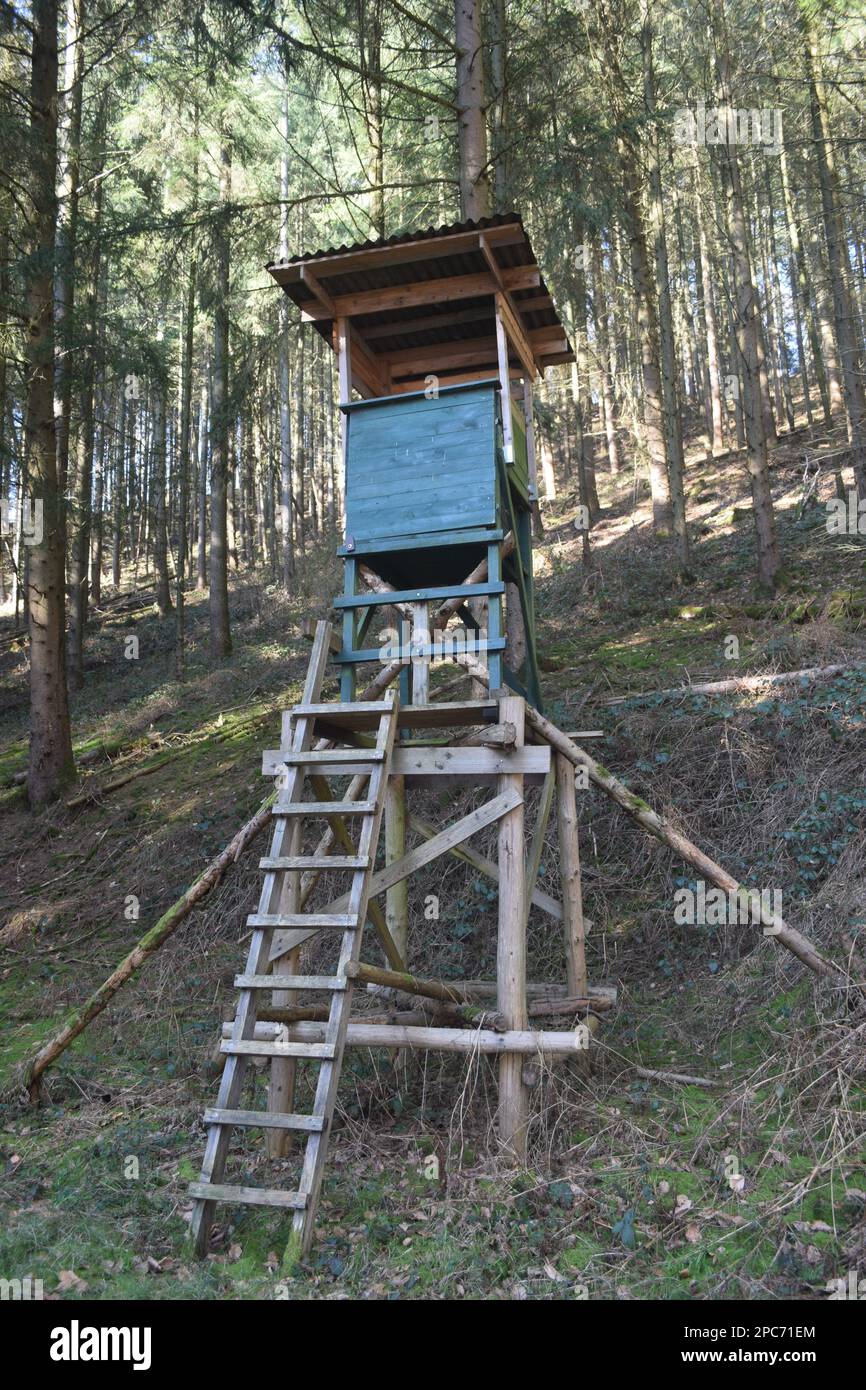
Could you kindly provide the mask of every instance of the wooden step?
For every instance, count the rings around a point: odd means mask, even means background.
[[[210,1183],[194,1182],[189,1185],[189,1194],[195,1199],[261,1205],[302,1210],[306,1208],[308,1199],[306,1194],[295,1191],[286,1191]]]
[[[316,975],[254,974],[242,974],[235,977],[234,985],[239,989],[290,990],[300,991],[304,990],[337,992],[346,990],[348,983],[344,977]]]
[[[293,718],[328,717],[336,712],[342,721],[349,721],[355,715],[381,715],[391,708],[390,702],[385,701],[355,702],[344,702],[301,704],[294,706],[289,712]]]
[[[367,749],[349,748],[351,749],[334,749],[326,751],[293,752],[280,750],[279,757],[288,766],[300,765],[305,766],[314,766],[320,763],[336,764],[343,763],[353,763],[374,764],[384,760],[384,752],[375,748]]]
[[[272,813],[275,816],[322,816],[372,815],[376,810],[376,803],[369,801],[325,801],[321,802],[308,801],[304,802],[295,802],[274,806]]]
[[[323,1132],[325,1125],[324,1117],[306,1114],[209,1108],[204,1111],[204,1124],[226,1124],[246,1128],[262,1128],[309,1132]]]
[[[370,861],[369,856],[329,855],[265,857],[259,860],[260,869],[273,872],[287,870],[326,869],[342,870],[346,869],[361,870],[369,867]]]
[[[313,930],[328,929],[353,930],[359,926],[357,915],[351,914],[300,913],[302,914],[250,914],[247,919],[247,926],[258,929],[309,929]]]
[[[271,1043],[251,1040],[234,1041],[229,1040],[221,1042],[220,1048],[221,1052],[231,1055],[268,1058],[279,1057],[293,1057],[324,1061],[333,1059],[336,1054],[336,1045],[325,1043],[276,1042]]]

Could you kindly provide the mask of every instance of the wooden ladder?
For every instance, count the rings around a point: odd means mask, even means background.
[[[313,671],[314,655],[302,705],[287,713],[291,742],[284,756],[286,771],[274,809],[275,827],[270,855],[261,861],[265,876],[258,912],[247,918],[253,930],[245,972],[234,980],[240,992],[230,1039],[220,1044],[227,1058],[215,1108],[205,1110],[208,1138],[199,1181],[189,1185],[195,1203],[190,1227],[197,1254],[206,1254],[217,1201],[292,1209],[294,1214],[289,1259],[306,1256],[311,1242],[351,1008],[352,979],[346,975],[346,965],[359,959],[397,723],[398,700],[392,691],[384,701],[364,704],[364,711],[380,715],[374,747],[351,750],[352,771],[370,772],[367,793],[362,801],[301,800],[307,777],[321,793],[325,765],[346,763],[346,753],[310,749],[314,719],[306,712],[315,700],[321,682]],[[235,1186],[222,1183],[234,1127],[296,1132],[306,1136],[300,1179],[296,1190]],[[311,1113],[238,1109],[248,1063],[255,1058],[305,1059],[320,1066]],[[315,991],[331,997],[323,1043],[257,1041],[255,1035],[257,1000],[263,991]],[[303,870],[352,870],[352,884],[345,913],[284,913],[279,910],[287,879]],[[341,931],[339,957],[333,975],[269,974],[270,964],[282,954],[277,933]],[[298,855],[304,817],[360,817],[361,828],[355,855]]]

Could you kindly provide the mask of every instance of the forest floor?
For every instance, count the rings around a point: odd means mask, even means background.
[[[43,1105],[0,1108],[0,1276],[36,1275],[55,1298],[826,1298],[829,1282],[866,1269],[866,1022],[781,948],[749,927],[676,926],[672,895],[691,878],[670,852],[645,837],[597,792],[580,797],[590,980],[618,985],[619,1006],[604,1018],[590,1073],[563,1064],[535,1088],[529,1166],[518,1172],[501,1164],[494,1143],[495,1068],[484,1060],[348,1053],[315,1243],[308,1263],[288,1274],[280,1268],[286,1222],[262,1209],[220,1209],[212,1256],[198,1263],[187,1248],[188,1181],[197,1177],[204,1141],[201,1111],[215,1100],[218,1022],[230,1016],[246,916],[258,897],[257,845],[49,1073]],[[604,513],[592,535],[595,569],[584,573],[572,494],[548,503],[537,553],[539,640],[547,711],[560,727],[604,730],[591,752],[726,867],[756,887],[782,890],[785,917],[842,959],[866,924],[866,536],[827,535],[825,502],[833,493],[832,472],[823,472],[814,500],[802,508],[804,456],[841,445],[838,433],[783,435],[772,472],[787,579],[777,599],[756,594],[747,478],[740,457],[690,458],[687,473],[696,580],[676,588],[668,549],[651,540],[647,492],[628,475],[599,477]],[[208,666],[206,597],[188,595],[188,679],[174,679],[172,621],[160,623],[150,606],[119,614],[106,607],[89,637],[85,689],[72,697],[75,748],[91,757],[76,792],[93,793],[82,805],[30,815],[13,780],[27,762],[27,651],[0,620],[0,882],[0,1007],[5,1017],[0,1089],[261,804],[260,752],[278,740],[279,710],[298,698],[308,655],[300,620],[325,615],[340,576],[329,544],[290,598],[266,579],[232,581],[233,657],[220,670]],[[458,978],[494,974],[495,893],[456,862],[412,886],[412,966]],[[679,683],[850,662],[844,676],[755,692],[665,700],[652,693]],[[553,925],[533,911],[530,921],[530,977],[561,979],[561,946]],[[636,1066],[700,1074],[719,1083],[712,1089],[642,1079]],[[240,1171],[261,1184],[269,1166],[257,1138],[247,1138]],[[541,882],[557,893],[555,845],[544,853]],[[439,894],[440,919],[424,921],[424,896]],[[112,792],[112,780],[153,767]]]

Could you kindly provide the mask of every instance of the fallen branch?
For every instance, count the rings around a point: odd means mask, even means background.
[[[98,787],[87,788],[66,802],[66,809],[73,809],[112,793],[137,779],[151,774],[183,755],[187,749],[177,749],[159,756],[143,766],[139,766],[118,777],[107,782]]]
[[[735,693],[739,691],[759,690],[767,687],[798,682],[810,682],[829,678],[858,668],[847,664],[836,664],[824,667],[806,668],[802,670],[756,676],[744,676],[721,681],[686,685],[659,691],[640,692],[632,695],[619,696],[602,701],[609,706],[617,706],[633,699],[668,699],[681,698],[694,695]]]
[[[613,799],[641,828],[664,843],[703,877],[728,893],[734,893],[755,921],[813,971],[844,984],[848,984],[848,976],[842,968],[821,954],[809,939],[765,907],[758,892],[742,887],[737,880],[655,812],[647,803],[630,791],[608,771],[535,709],[527,704],[525,721],[537,733],[578,767],[585,767],[591,781]]]
[[[270,822],[275,793],[268,797],[256,813],[177,901],[168,909],[84,1004],[68,1016],[62,1028],[21,1069],[21,1084],[28,1089],[31,1101],[37,1100],[43,1073],[107,1006],[120,989],[144,963],[174,932],[200,902],[215,888],[251,842]]]
[[[716,1080],[667,1071],[644,1068],[639,1066],[634,1068],[637,1075],[645,1079],[709,1088],[714,1088],[722,1083]]]

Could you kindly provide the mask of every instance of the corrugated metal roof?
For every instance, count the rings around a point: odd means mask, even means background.
[[[279,262],[271,262],[265,267],[270,270],[274,265],[290,266],[336,256],[426,240],[472,231],[478,231],[514,223],[523,228],[522,219],[518,213],[510,212],[476,220],[467,220],[434,228],[420,229],[413,231],[396,233],[389,237],[303,253]]]

